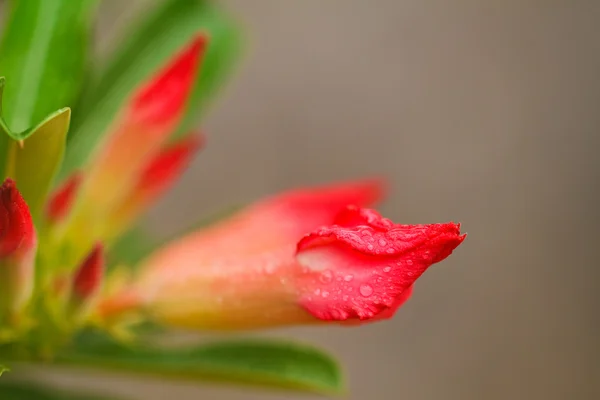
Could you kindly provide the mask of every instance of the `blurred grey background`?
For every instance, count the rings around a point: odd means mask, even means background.
[[[394,186],[382,211],[397,221],[416,223],[460,221],[470,236],[451,258],[434,268],[419,281],[413,298],[392,321],[354,329],[332,328],[289,329],[264,333],[309,341],[331,350],[343,361],[350,379],[351,399],[530,399],[600,399],[600,272],[594,247],[600,245],[598,205],[600,104],[600,1],[434,0],[231,0],[223,2],[245,23],[250,43],[244,64],[207,119],[208,145],[176,188],[148,217],[148,226],[158,235],[165,235],[232,204],[249,201],[290,187],[374,175],[386,175]],[[304,396],[230,388],[132,380],[111,375],[91,379],[88,374],[51,374],[44,379],[68,386],[91,387],[139,399],[296,399]],[[107,39],[152,1],[103,0],[99,52],[107,50]]]

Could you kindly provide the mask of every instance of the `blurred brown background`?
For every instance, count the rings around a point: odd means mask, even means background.
[[[152,212],[147,224],[160,236],[232,204],[244,202],[290,187],[377,174],[388,176],[394,188],[382,211],[387,215],[404,223],[460,221],[470,237],[452,257],[426,274],[418,283],[415,296],[392,321],[353,329],[289,329],[265,334],[297,337],[329,348],[344,362],[350,379],[351,399],[545,399],[600,399],[600,357],[599,268],[594,246],[599,246],[598,211],[600,100],[600,1],[361,0],[231,0],[226,2],[245,24],[251,41],[244,65],[205,123],[210,143],[176,189]],[[85,374],[52,374],[44,379],[71,386],[96,388],[140,399],[295,399],[303,396],[238,389],[131,380],[107,375],[91,379]],[[104,40],[151,1],[104,0],[99,34]]]

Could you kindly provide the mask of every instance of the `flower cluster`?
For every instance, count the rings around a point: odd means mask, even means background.
[[[0,116],[0,171],[5,179],[0,189],[0,361],[53,361],[85,364],[111,354],[107,364],[130,368],[135,359],[145,364],[139,369],[188,375],[211,376],[233,368],[231,375],[254,381],[272,382],[289,370],[267,371],[260,378],[253,350],[278,362],[300,362],[299,351],[312,374],[317,368],[310,362],[325,365],[331,379],[338,379],[330,361],[305,349],[251,346],[213,347],[201,351],[196,359],[186,358],[175,372],[172,362],[160,363],[166,356],[152,357],[143,352],[132,355],[125,349],[114,352],[79,345],[86,331],[104,332],[112,344],[140,337],[142,323],[174,328],[210,330],[244,330],[301,324],[332,324],[351,326],[387,319],[411,296],[416,280],[432,265],[446,259],[465,237],[457,223],[407,225],[391,222],[372,209],[385,195],[381,180],[360,180],[292,190],[258,201],[209,226],[187,234],[147,253],[135,266],[120,257],[116,249],[135,222],[152,204],[169,190],[204,143],[203,134],[192,128],[180,133],[199,81],[203,85],[203,68],[215,68],[210,53],[216,30],[192,34],[153,70],[110,102],[118,105],[109,117],[97,117],[107,104],[98,100],[68,139],[71,109],[63,109],[51,114],[33,128],[17,132],[10,129],[34,118],[15,109],[12,100],[20,95],[4,90],[4,80],[0,78],[0,95],[10,113]],[[305,376],[283,378],[285,385],[312,389],[327,386]],[[243,370],[228,364],[233,355],[252,366]],[[62,4],[62,0],[48,0],[47,4]],[[25,9],[15,8],[16,19]],[[171,7],[188,7],[180,3]]]

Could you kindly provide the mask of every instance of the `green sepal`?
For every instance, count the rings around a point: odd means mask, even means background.
[[[18,188],[25,199],[34,217],[40,212],[52,183],[62,161],[66,144],[66,138],[69,128],[71,112],[69,108],[63,108],[51,114],[35,126],[20,132],[15,132],[9,128],[2,113],[3,91],[5,84],[5,79],[0,77],[0,169],[4,178],[9,177],[15,180]]]
[[[148,346],[129,347],[92,334],[81,340],[75,348],[61,352],[57,359],[59,363],[81,367],[98,368],[168,379],[236,384],[326,394],[340,394],[344,392],[344,382],[338,363],[329,355],[313,347],[287,342],[259,340],[216,342],[193,347],[161,349]]]

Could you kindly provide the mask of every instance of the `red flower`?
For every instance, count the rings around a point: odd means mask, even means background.
[[[144,306],[155,318],[175,325],[199,328],[226,329],[253,328],[289,324],[340,321],[376,320],[388,317],[409,296],[414,282],[429,266],[446,258],[464,239],[457,224],[407,225],[394,224],[373,211],[360,208],[370,205],[381,196],[381,185],[374,181],[360,182],[288,192],[253,205],[227,220],[175,242],[155,254],[142,267],[142,274],[133,287],[104,302],[102,312],[109,314],[115,310],[123,311],[122,304]]]

